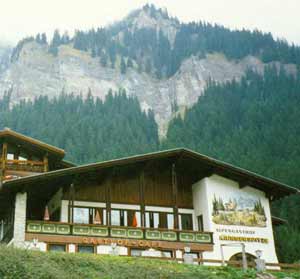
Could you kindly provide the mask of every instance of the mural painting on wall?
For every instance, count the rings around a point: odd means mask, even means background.
[[[236,225],[241,226],[262,227],[266,227],[266,217],[265,210],[262,204],[260,199],[250,197],[246,195],[236,194],[231,194],[228,198],[224,198],[214,196],[212,203],[213,211],[212,215],[212,219],[215,224],[224,225]]]

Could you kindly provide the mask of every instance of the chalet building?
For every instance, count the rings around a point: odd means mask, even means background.
[[[299,193],[296,189],[275,181],[186,149],[175,149],[80,166],[76,166],[63,160],[65,151],[7,129],[0,132],[0,180],[0,241],[9,245],[44,251],[63,251],[71,253],[89,253],[182,258],[184,252],[192,253],[194,257],[219,260],[223,257],[227,260],[240,258],[242,244],[249,257],[255,257],[255,250],[261,250],[267,262],[277,263],[272,224],[281,221],[271,217],[270,202],[292,194]]]

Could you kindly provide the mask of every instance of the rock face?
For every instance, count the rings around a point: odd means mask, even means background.
[[[149,10],[141,9],[143,10],[138,10],[134,11],[126,17],[124,21],[129,28],[129,30],[136,29],[144,29],[142,28],[150,29],[154,29],[158,32],[162,29],[163,34],[167,37],[172,45],[173,45],[179,25],[179,22],[175,19],[170,19],[167,14],[167,11],[162,11],[158,13],[156,12],[154,16],[155,17],[151,16],[150,8]]]
[[[33,41],[25,45],[22,49],[18,60],[11,64],[0,79],[0,93],[12,87],[12,99],[14,103],[24,99],[32,99],[37,96],[44,95],[51,97],[59,95],[63,90],[67,93],[81,94],[85,95],[90,88],[93,95],[103,99],[110,88],[117,91],[120,87],[125,89],[129,95],[137,95],[143,109],[153,109],[160,128],[161,136],[165,131],[166,125],[172,116],[171,104],[175,101],[180,108],[193,105],[203,92],[209,78],[221,82],[240,78],[248,67],[262,71],[264,66],[257,58],[250,57],[238,62],[230,61],[220,54],[209,55],[204,59],[199,60],[195,57],[191,57],[184,62],[178,72],[169,79],[158,80],[144,73],[139,73],[133,69],[129,69],[125,74],[121,74],[119,70],[101,66],[97,58],[93,58],[87,53],[76,50],[68,45],[59,47],[59,56],[55,57],[47,52],[47,47]]]

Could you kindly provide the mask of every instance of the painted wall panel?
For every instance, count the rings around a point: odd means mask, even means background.
[[[204,218],[204,229],[210,231],[214,232],[214,252],[203,252],[203,257],[209,259],[221,259],[221,244],[245,243],[247,253],[254,255],[256,250],[262,250],[264,259],[268,262],[276,263],[278,262],[275,249],[269,201],[263,192],[248,186],[240,189],[238,183],[228,179],[213,174],[211,177],[204,179],[193,186],[195,214],[203,214]],[[227,261],[235,254],[241,252],[241,248],[224,246],[224,256]]]

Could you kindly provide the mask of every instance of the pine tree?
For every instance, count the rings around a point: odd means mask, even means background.
[[[150,74],[152,69],[152,64],[150,59],[147,59],[145,69],[146,73]]]
[[[121,59],[120,70],[122,74],[126,74],[126,64],[124,58],[125,57],[121,57]]]
[[[43,44],[47,44],[47,37],[45,33],[42,33],[41,38],[41,43]]]
[[[35,40],[37,43],[41,43],[41,36],[39,32],[36,36]]]
[[[58,29],[57,28],[54,32],[53,38],[49,47],[49,50],[47,50],[55,56],[57,56],[58,52],[58,48],[61,43],[61,39],[60,34]]]
[[[104,54],[103,50],[100,55],[100,62],[103,67],[106,67],[107,66],[107,62],[108,58],[106,54],[105,52]]]
[[[70,41],[70,37],[67,31],[65,31],[61,39],[61,44],[68,44]]]
[[[127,68],[133,68],[133,63],[131,59],[129,57],[127,60]]]

